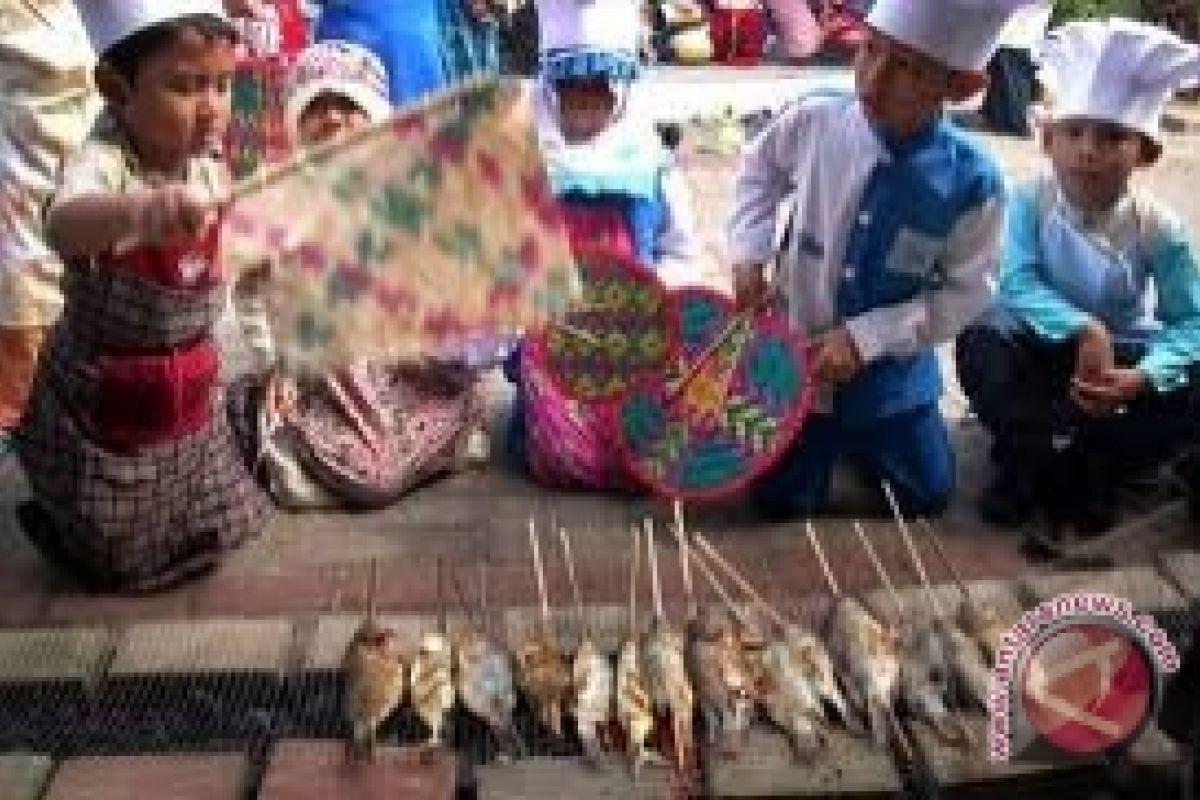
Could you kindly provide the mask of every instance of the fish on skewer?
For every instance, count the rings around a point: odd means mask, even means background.
[[[407,666],[396,632],[380,623],[376,617],[375,602],[378,578],[377,562],[372,560],[367,602],[368,609],[366,616],[353,635],[344,659],[343,668],[346,680],[345,711],[350,727],[348,753],[353,760],[374,759],[378,729],[404,701],[407,685]]]
[[[493,732],[499,742],[502,758],[520,758],[523,749],[513,718],[516,702],[515,678],[510,654],[487,633],[485,622],[465,624],[454,641],[455,664],[459,699],[466,709],[484,721]],[[480,565],[480,615],[486,618],[486,580],[487,562]]]
[[[456,698],[456,690],[454,678],[454,650],[447,633],[446,614],[442,587],[443,565],[440,557],[437,566],[438,593],[440,606],[438,630],[422,633],[411,669],[411,688],[414,707],[418,716],[430,732],[426,745],[432,748],[444,744],[447,720]]]
[[[817,538],[815,529],[809,521],[806,528],[810,543],[822,568],[834,601],[824,625],[824,636],[834,668],[843,680],[849,704],[866,718],[874,740],[881,746],[887,746],[889,729],[895,732],[902,747],[908,748],[894,716],[894,704],[898,694],[900,673],[899,642],[896,631],[875,619],[858,600],[842,595]]]
[[[720,741],[722,751],[727,755],[735,754],[735,740],[746,735],[752,721],[758,678],[745,648],[737,626],[730,615],[708,607],[688,625],[687,652],[691,675],[694,680],[698,703],[710,745]]]
[[[657,564],[653,523],[646,520],[647,547],[654,604],[654,618],[643,644],[643,660],[646,683],[653,706],[658,712],[670,715],[675,747],[676,766],[682,770],[686,768],[688,754],[693,740],[691,726],[695,700],[694,691],[687,674],[684,639],[678,630],[671,626],[665,617]]]
[[[570,696],[572,676],[569,663],[552,629],[549,602],[536,525],[532,517],[529,521],[529,534],[536,579],[541,602],[542,624],[539,630],[517,648],[516,655],[522,687],[535,704],[539,720],[556,737],[563,736],[563,712]]]
[[[615,703],[615,677],[610,661],[596,645],[591,627],[585,620],[582,595],[575,571],[569,536],[565,528],[560,528],[559,533],[568,575],[574,598],[577,619],[581,632],[581,639],[572,662],[571,679],[573,713],[586,758],[596,764],[603,752],[602,731],[606,731],[614,715]]]
[[[663,765],[662,759],[648,749],[648,741],[654,727],[653,705],[643,677],[643,673],[636,607],[638,579],[641,550],[640,528],[634,525],[630,569],[629,627],[627,636],[621,645],[618,654],[616,676],[616,706],[618,723],[624,733],[629,755],[631,772],[636,781],[642,767],[648,764]]]
[[[853,527],[862,546],[893,603],[899,626],[901,643],[899,694],[908,712],[914,717],[924,720],[944,742],[955,744],[962,743],[966,730],[950,709],[952,667],[948,659],[949,653],[940,630],[935,627],[919,627],[906,608],[872,543],[859,522],[855,521]]]
[[[974,597],[961,577],[932,527],[925,519],[918,519],[919,527],[925,532],[931,543],[934,551],[962,595],[962,601],[958,606],[957,621],[959,626],[983,651],[989,665],[995,666],[1002,641],[1012,627],[1014,620],[1008,620],[993,606]]]

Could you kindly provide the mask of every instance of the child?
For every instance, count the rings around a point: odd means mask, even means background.
[[[1197,391],[1193,366],[1200,356],[1200,263],[1178,219],[1131,186],[1133,174],[1156,161],[1162,150],[1160,119],[1166,99],[1189,80],[1200,79],[1200,48],[1145,24],[1118,19],[1071,23],[1052,33],[1042,46],[1040,77],[1052,101],[1041,133],[1051,172],[1015,192],[996,307],[958,340],[959,379],[983,423],[992,434],[996,476],[980,503],[984,518],[998,524],[1022,524],[1042,505],[1056,523],[1068,523],[1081,534],[1103,531],[1114,522],[1116,486],[1129,477],[1170,460],[1196,439]]]
[[[95,78],[107,105],[90,139],[69,161],[47,217],[47,237],[66,263],[63,314],[51,335],[34,384],[29,410],[18,434],[17,448],[35,499],[18,510],[21,526],[41,552],[93,590],[154,591],[214,566],[222,553],[260,532],[270,508],[242,463],[224,408],[211,329],[227,303],[222,273],[215,264],[217,201],[225,190],[220,164],[211,157],[222,141],[229,114],[229,85],[234,66],[234,32],[218,0],[92,0],[79,8],[100,61]]]
[[[764,512],[785,516],[814,514],[826,504],[832,466],[841,455],[851,458],[875,487],[887,481],[906,513],[937,514],[947,507],[955,482],[953,451],[938,406],[941,384],[935,346],[950,340],[987,304],[989,278],[998,262],[1003,216],[1002,179],[991,158],[947,120],[944,104],[970,97],[984,85],[983,72],[1015,0],[879,0],[868,18],[869,33],[856,58],[856,93],[805,97],[785,112],[749,146],[740,166],[730,227],[730,248],[739,303],[750,308],[764,302],[769,292],[763,265],[775,256],[778,212],[787,209],[791,234],[776,280],[794,326],[812,339],[810,377],[818,385],[818,405],[788,453],[754,491]]]
[[[377,508],[390,505],[406,492],[436,476],[462,466],[480,406],[471,370],[450,365],[357,363],[347,370],[300,378],[275,374],[270,381],[264,413],[262,452],[272,494],[280,504],[293,509],[338,507]],[[298,58],[285,105],[285,117],[292,139],[303,148],[324,143],[389,117],[387,74],[380,60],[370,51],[352,43],[329,40],[312,45]],[[242,319],[253,318],[252,297],[241,297]]]
[[[7,3],[0,26],[0,438],[20,420],[45,335],[61,310],[61,262],[43,240],[42,211],[52,194],[64,157],[82,143],[100,104],[90,77],[94,56],[74,3],[67,0],[42,0],[37,3]]]
[[[641,8],[637,0],[545,0],[538,4],[542,66],[535,88],[535,112],[539,138],[552,189],[561,202],[573,247],[603,246],[634,259],[654,271],[668,284],[695,282],[698,247],[686,181],[663,146],[644,108],[635,78],[639,70],[637,54]],[[541,483],[593,488],[625,487],[610,437],[590,411],[559,394],[528,359],[517,356],[510,363],[510,378],[519,384],[509,435],[509,453]]]

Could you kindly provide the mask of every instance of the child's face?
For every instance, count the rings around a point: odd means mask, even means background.
[[[601,133],[611,121],[616,105],[617,99],[613,89],[606,79],[561,81],[556,84],[561,128],[564,138],[571,143],[586,142]]]
[[[149,56],[140,66],[131,83],[124,82],[109,100],[139,156],[148,168],[172,172],[183,166],[190,157],[218,151],[226,132],[230,116],[230,87],[235,66],[234,44],[227,39],[206,37],[198,32],[184,29],[173,44]]]
[[[905,136],[917,133],[935,117],[952,94],[955,73],[927,56],[872,30],[859,50],[855,65],[855,81],[858,92],[870,118],[895,135]]]
[[[319,95],[308,104],[301,115],[298,123],[300,143],[307,146],[326,142],[366,126],[370,121],[366,111],[344,95],[327,92]]]
[[[1055,174],[1069,201],[1083,211],[1101,211],[1111,207],[1126,193],[1132,172],[1145,163],[1145,143],[1140,133],[1116,124],[1086,119],[1070,119],[1047,124],[1042,131],[1043,146],[1052,164]]]

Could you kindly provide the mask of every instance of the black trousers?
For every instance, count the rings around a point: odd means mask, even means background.
[[[1200,427],[1200,394],[1193,379],[1187,387],[1167,393],[1148,391],[1129,404],[1125,414],[1094,418],[1081,412],[1068,397],[1074,367],[1076,342],[1056,343],[1040,338],[1032,329],[1001,311],[992,311],[962,333],[956,343],[956,363],[960,383],[980,421],[993,437],[993,458],[999,470],[1014,473],[1053,500],[1068,502],[1093,490],[1105,491],[1196,449]],[[1142,355],[1135,349],[1118,349],[1118,362],[1132,366]]]

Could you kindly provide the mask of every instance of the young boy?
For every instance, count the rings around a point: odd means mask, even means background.
[[[980,503],[983,517],[996,524],[1024,524],[1039,508],[1047,511],[1053,528],[1073,527],[1081,535],[1102,531],[1115,522],[1115,490],[1123,480],[1175,458],[1196,441],[1198,395],[1194,365],[1200,357],[1200,262],[1178,219],[1131,186],[1131,178],[1161,155],[1160,117],[1168,97],[1190,80],[1200,79],[1200,49],[1161,29],[1128,20],[1073,22],[1053,32],[1038,52],[1040,75],[1052,103],[1040,129],[1051,172],[1020,188],[1013,197],[998,302],[982,320],[965,331],[957,344],[960,380],[983,424],[992,434],[996,476]]]
[[[946,102],[967,99],[984,86],[983,72],[1003,26],[1020,0],[879,0],[868,18],[869,33],[856,61],[856,94],[805,97],[784,113],[748,147],[739,171],[729,233],[736,292],[742,306],[760,305],[778,290],[797,329],[812,339],[810,378],[819,385],[818,406],[789,452],[756,489],[757,499],[769,515],[790,516],[817,513],[826,503],[832,466],[840,456],[850,457],[875,486],[888,481],[906,513],[937,514],[946,508],[955,484],[954,454],[938,406],[941,385],[935,346],[950,340],[986,306],[990,294],[988,280],[998,262],[1003,219],[1002,178],[990,157],[950,123],[943,112]],[[767,283],[763,265],[776,255],[777,216],[788,202],[790,243],[772,288]]]

